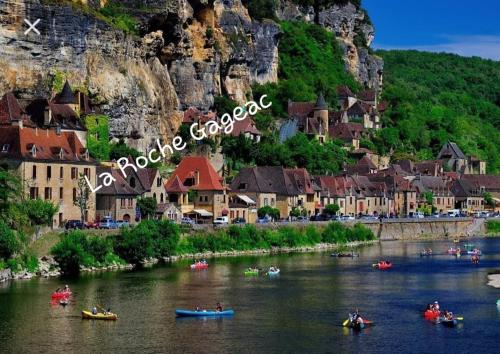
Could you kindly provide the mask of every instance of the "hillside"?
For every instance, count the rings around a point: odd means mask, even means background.
[[[385,62],[383,99],[390,103],[390,109],[386,112],[383,123],[385,127],[374,141],[380,152],[387,152],[392,148],[397,152],[415,154],[418,159],[429,159],[435,157],[441,145],[449,139],[458,143],[465,153],[474,155],[487,161],[487,169],[489,173],[500,173],[500,130],[500,62],[476,58],[466,58],[451,54],[410,51],[378,51],[377,54],[383,58]]]

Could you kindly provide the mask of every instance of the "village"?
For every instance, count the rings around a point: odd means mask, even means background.
[[[114,228],[124,224],[131,225],[145,218],[166,219],[185,224],[225,224],[266,223],[270,221],[320,221],[339,219],[417,218],[451,216],[489,216],[500,209],[500,176],[486,174],[486,162],[464,154],[458,145],[450,141],[444,144],[434,160],[415,162],[409,159],[394,161],[359,145],[366,131],[381,129],[380,116],[386,108],[386,102],[378,102],[376,91],[367,90],[354,95],[347,86],[340,86],[337,91],[339,111],[330,110],[320,92],[316,102],[288,102],[288,118],[279,126],[279,139],[283,142],[300,132],[322,143],[332,139],[343,142],[344,148],[355,163],[346,166],[337,174],[313,175],[304,168],[287,168],[280,166],[245,166],[232,176],[225,174],[224,161],[213,157],[217,153],[204,151],[181,155],[180,161],[170,171],[156,167],[128,169],[125,176],[116,161],[98,161],[89,151],[89,145],[100,139],[97,133],[88,131],[84,121],[97,112],[90,100],[82,91],[74,90],[67,81],[61,91],[53,97],[22,102],[11,92],[4,94],[0,101],[0,165],[20,175],[26,198],[48,200],[60,208],[53,218],[52,227],[99,227]],[[251,115],[242,120],[236,120],[231,135],[236,137],[242,135],[256,143],[262,136]],[[201,112],[191,107],[184,112],[183,125],[197,124],[201,127],[219,119],[216,112]],[[145,198],[153,200],[154,215],[143,215],[137,201]],[[81,183],[82,177],[97,188],[90,194]],[[163,159],[156,153],[155,162]],[[112,184],[102,178],[113,179]],[[151,162],[153,151],[148,151]]]

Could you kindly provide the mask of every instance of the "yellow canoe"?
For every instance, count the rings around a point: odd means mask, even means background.
[[[105,320],[117,320],[118,318],[119,317],[115,314],[111,313],[106,314],[100,313],[95,314],[95,315],[90,311],[82,311],[82,318],[85,319]]]

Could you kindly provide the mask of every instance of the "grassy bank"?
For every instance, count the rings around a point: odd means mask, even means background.
[[[320,244],[335,244],[342,245],[352,242],[376,240],[375,235],[370,230],[359,223],[349,228],[335,221],[322,228],[311,225],[304,228],[283,227],[276,229],[257,229],[254,225],[232,226],[206,234],[180,237],[180,231],[178,226],[168,221],[143,221],[133,228],[123,229],[115,236],[104,238],[97,236],[89,236],[80,231],[74,231],[62,236],[59,242],[50,251],[64,273],[78,273],[81,267],[100,267],[126,263],[139,264],[145,260],[153,258],[159,259],[200,253],[233,252],[256,250],[270,250],[276,248],[286,249],[313,246]]]
[[[487,236],[500,236],[500,221],[496,220],[488,220],[486,223],[486,230]]]

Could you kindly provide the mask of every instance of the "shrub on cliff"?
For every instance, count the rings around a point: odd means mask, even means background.
[[[51,253],[58,264],[62,272],[66,274],[78,274],[80,270],[81,265],[92,265],[92,260],[88,253],[85,250],[88,245],[87,239],[84,233],[80,231],[73,231],[68,234],[63,236],[60,242],[51,249]]]
[[[154,239],[155,247],[155,252],[158,257],[167,257],[173,255],[175,252],[176,247],[179,242],[180,230],[178,226],[172,222],[165,220],[157,223],[158,228],[158,232]]]

